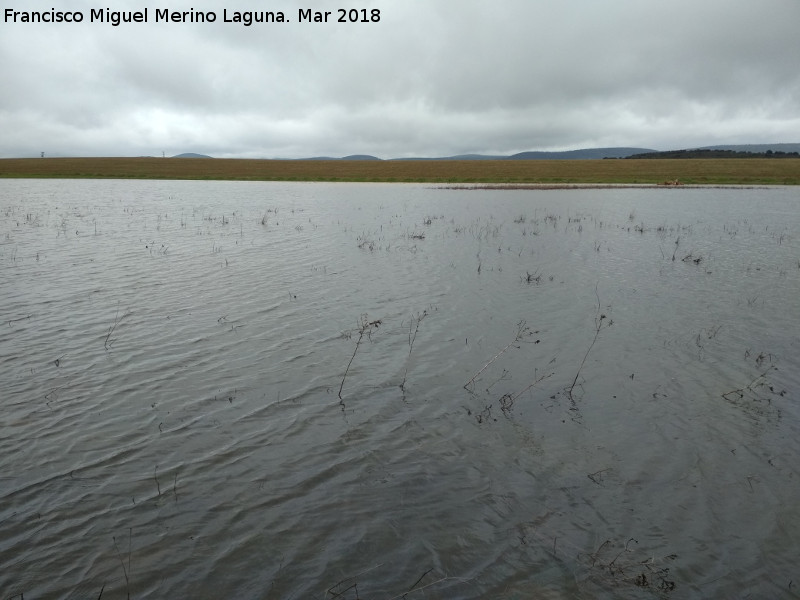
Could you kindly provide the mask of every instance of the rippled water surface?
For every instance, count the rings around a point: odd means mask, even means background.
[[[797,597],[800,593],[800,189],[631,189],[528,191],[438,189],[420,185],[0,180],[0,597],[53,598],[606,598]]]

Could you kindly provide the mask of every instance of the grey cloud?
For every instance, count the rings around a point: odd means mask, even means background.
[[[369,153],[381,156],[443,155],[467,152],[506,153],[532,149],[564,149],[594,145],[635,145],[664,148],[721,143],[800,141],[800,74],[794,65],[800,46],[795,30],[800,18],[800,4],[795,0],[723,0],[655,2],[572,0],[557,3],[541,0],[371,0],[361,5],[381,10],[381,23],[254,25],[250,28],[229,24],[56,25],[0,24],[0,58],[4,66],[0,108],[0,156],[31,155],[48,146],[54,153],[130,155],[193,151],[229,156],[291,157]],[[295,0],[269,5],[295,21],[297,7],[315,8]],[[74,0],[59,8],[89,11],[92,2]],[[260,3],[242,0],[237,10],[266,10]],[[146,3],[118,2],[119,10],[140,10]],[[222,15],[223,2],[202,7]]]

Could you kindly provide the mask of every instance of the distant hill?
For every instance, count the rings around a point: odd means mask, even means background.
[[[321,156],[299,159],[300,160],[327,161],[349,160],[368,161],[380,161],[383,159],[370,155],[349,155],[344,157],[335,157]]]
[[[211,158],[213,157],[207,155],[194,153],[184,153],[171,157],[174,158]]]
[[[613,158],[625,158],[632,155],[642,153],[657,152],[651,149],[630,147],[611,147],[609,148],[594,148],[564,151],[531,151],[519,153],[512,155],[492,155],[470,154],[436,158],[405,158],[392,160],[583,160]]]
[[[456,160],[460,161],[465,160],[504,160],[510,158],[507,156],[485,155],[475,154],[466,154],[464,155],[459,155],[443,157],[408,157],[389,159],[396,161],[446,161],[450,160],[454,161]]]
[[[466,154],[442,157],[406,157],[385,159],[391,161],[414,161],[521,160],[587,160],[629,158],[682,158],[705,157],[709,158],[722,157],[730,158],[739,157],[755,157],[762,156],[776,158],[783,156],[794,156],[794,152],[800,153],[800,143],[778,143],[776,144],[758,144],[710,146],[688,150],[678,150],[660,151],[646,148],[628,147],[613,147],[591,148],[563,151],[528,151],[510,155],[498,155]],[[383,159],[371,155],[355,154],[341,157],[318,156],[299,160],[335,161],[339,160],[362,161],[379,161]],[[201,155],[187,154],[182,156],[203,156]]]
[[[439,160],[501,160],[509,158],[508,156],[496,155],[465,154],[463,155],[459,155],[443,158]]]

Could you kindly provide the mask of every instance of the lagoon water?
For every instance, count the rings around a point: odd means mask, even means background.
[[[0,598],[273,598],[277,599],[502,598],[794,598],[800,591],[800,189],[686,189],[468,190],[416,185],[205,182],[3,180],[0,194]]]

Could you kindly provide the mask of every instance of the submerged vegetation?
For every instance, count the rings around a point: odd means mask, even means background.
[[[0,178],[56,178],[293,181],[405,182],[564,185],[616,184],[661,185],[665,183],[720,185],[800,185],[800,158],[773,160],[750,158],[731,160],[720,158],[696,159],[622,160],[367,160],[340,161],[332,160],[264,160],[250,159],[160,158],[143,157],[139,158],[64,158],[0,159]]]

